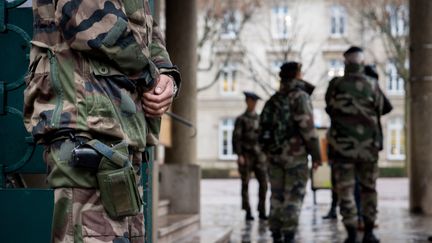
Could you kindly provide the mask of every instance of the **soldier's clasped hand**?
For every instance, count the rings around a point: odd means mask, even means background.
[[[159,117],[163,115],[169,108],[172,102],[174,95],[174,80],[171,76],[167,75],[161,74],[159,78],[155,87],[151,90],[143,94],[142,103],[146,116],[151,117]]]

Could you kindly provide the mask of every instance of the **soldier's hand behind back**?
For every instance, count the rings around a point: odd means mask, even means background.
[[[169,108],[172,102],[174,95],[174,81],[172,77],[167,75],[161,74],[159,78],[155,87],[151,90],[143,94],[142,103],[146,116],[151,117],[159,117],[163,115]]]
[[[244,165],[245,163],[245,157],[243,155],[239,155],[238,158],[237,163],[240,165]]]

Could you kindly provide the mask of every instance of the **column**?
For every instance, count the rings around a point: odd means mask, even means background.
[[[180,69],[183,81],[180,95],[175,101],[173,105],[173,112],[196,125],[196,110],[197,94],[196,90],[197,56],[196,50],[197,42],[197,11],[196,0],[183,0],[181,1],[166,1],[166,31],[167,47],[172,60]],[[165,160],[166,164],[190,164],[196,162],[196,138],[192,137],[193,131],[180,123],[173,121],[172,132],[172,147],[167,150]]]
[[[197,55],[196,51],[197,43],[197,5],[196,0],[180,0],[175,1],[166,1],[166,32],[167,48],[172,60],[179,68],[183,80],[179,97],[174,102],[172,112],[189,121],[193,124],[196,124],[197,90],[196,80],[197,70]],[[160,197],[165,198],[170,200],[170,213],[179,214],[199,214],[200,210],[200,180],[201,176],[199,167],[196,163],[196,138],[192,129],[181,124],[172,119],[172,146],[166,150],[165,159],[165,164],[161,166],[160,170],[161,174],[160,181]]]
[[[410,0],[410,41],[411,45],[410,52],[410,77],[406,101],[408,105],[408,138],[409,144],[408,153],[410,184],[410,209],[414,212],[432,215],[432,110],[432,7],[432,1],[428,0]]]

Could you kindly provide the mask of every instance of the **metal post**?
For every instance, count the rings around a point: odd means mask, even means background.
[[[152,195],[153,183],[153,160],[154,162],[153,153],[153,147],[148,147],[144,153],[145,158],[144,161],[141,174],[142,174],[143,194],[144,207],[143,208],[145,226],[145,243],[152,243],[153,228],[152,225],[152,216],[153,200]]]

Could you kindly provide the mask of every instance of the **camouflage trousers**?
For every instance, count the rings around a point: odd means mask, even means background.
[[[245,158],[245,164],[239,165],[238,170],[241,177],[241,187],[242,205],[242,209],[247,211],[251,210],[249,199],[249,195],[248,190],[252,171],[259,183],[259,197],[258,208],[257,208],[259,212],[265,214],[265,203],[268,186],[267,168],[265,162],[265,158],[264,154],[248,153],[244,154]]]
[[[297,228],[302,205],[306,190],[306,186],[308,179],[309,171],[306,160],[304,163],[300,163],[293,167],[287,168],[283,165],[279,164],[270,164],[269,175],[270,175],[271,193],[271,208],[269,220],[270,230],[274,233],[295,233]]]
[[[48,166],[49,170],[48,179],[54,172],[57,182],[49,183],[54,189],[54,208],[52,226],[52,237],[51,242],[56,243],[106,243],[110,242],[121,243],[144,243],[144,219],[142,211],[136,216],[113,219],[109,217],[101,202],[100,193],[97,188],[85,188],[81,186],[73,187],[70,183],[85,184],[85,181],[75,180],[67,178],[63,180],[66,186],[59,186],[59,181],[61,181],[59,170],[64,169],[65,162],[64,150],[67,141],[46,146],[44,153],[44,159]],[[141,173],[139,169],[142,157],[140,152],[135,152],[130,155],[138,175]],[[139,186],[139,190],[142,196],[142,186],[139,175],[137,178],[137,182]],[[89,174],[83,174],[82,177],[89,177]],[[77,172],[73,172],[72,176],[77,176]],[[67,177],[71,176],[66,173],[62,176]],[[90,177],[87,181],[93,181]]]
[[[376,181],[378,177],[378,163],[365,163],[367,162],[350,163],[336,162],[333,169],[335,174],[336,187],[339,199],[340,212],[343,218],[343,225],[355,227],[357,226],[357,210],[354,197],[354,193],[356,181],[356,177],[357,177],[360,190],[360,207],[363,219],[365,224],[374,224],[376,219],[377,211],[377,202]]]

